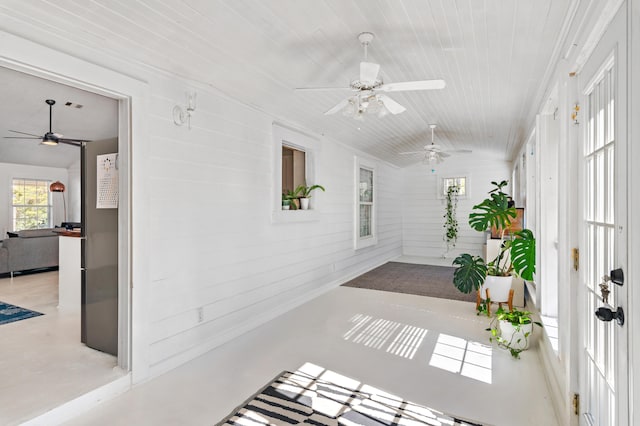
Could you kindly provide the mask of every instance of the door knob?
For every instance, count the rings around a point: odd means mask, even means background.
[[[599,307],[595,312],[596,317],[602,321],[609,322],[615,319],[620,326],[624,325],[624,312],[622,307],[619,307],[614,311],[607,307]]]
[[[610,278],[612,282],[620,286],[624,285],[624,274],[622,269],[618,268],[610,271]]]

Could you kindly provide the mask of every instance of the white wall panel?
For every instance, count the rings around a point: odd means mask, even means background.
[[[509,180],[511,168],[509,162],[471,154],[455,155],[436,166],[418,165],[403,170],[403,255],[435,258],[445,257],[452,260],[458,255],[465,252],[476,255],[481,255],[485,236],[469,227],[468,216],[473,206],[486,198],[488,191],[492,189],[491,181]],[[459,225],[458,242],[447,254],[444,238],[444,219],[446,200],[437,196],[438,177],[454,177],[457,176],[467,176],[467,187],[470,195],[466,198],[460,197],[457,208],[457,218]]]
[[[401,194],[402,175],[398,168],[378,160],[378,219],[379,242],[375,247],[353,251],[354,187],[354,150],[325,138],[319,138],[320,149],[315,152],[316,180],[327,192],[313,192],[312,204],[319,213],[317,220],[297,223],[271,223],[271,204],[273,164],[272,117],[211,90],[198,89],[198,106],[192,120],[192,129],[175,126],[170,113],[174,105],[183,103],[190,82],[151,75],[150,138],[150,173],[148,177],[151,215],[149,219],[153,251],[149,253],[151,281],[150,322],[150,363],[152,374],[164,371],[336,285],[401,254],[402,235]],[[203,320],[199,322],[199,309]]]

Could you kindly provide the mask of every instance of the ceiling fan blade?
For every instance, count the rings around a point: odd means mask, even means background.
[[[68,142],[75,143],[90,142],[89,140],[85,139],[75,139],[65,138],[61,138],[57,140],[60,142],[66,143]]]
[[[59,143],[80,147],[82,146],[82,142],[86,142],[85,141],[77,140],[63,139],[59,139],[58,142]]]
[[[390,112],[395,115],[403,112],[407,109],[392,99],[385,95],[380,95],[379,98],[380,100],[383,104],[389,111]]]
[[[335,113],[341,110],[346,107],[349,103],[349,99],[345,99],[324,113],[326,115],[334,114]]]
[[[302,88],[296,88],[293,90],[298,91],[333,91],[337,90],[350,91],[354,90],[349,87],[304,87]]]
[[[450,157],[450,154],[448,154],[444,152],[438,152],[438,154],[441,158],[445,158]]]
[[[413,151],[411,152],[401,152],[398,154],[402,155],[419,154],[424,153],[424,151]]]
[[[404,82],[392,83],[384,84],[376,89],[377,91],[388,92],[408,91],[429,90],[441,89],[445,88],[446,84],[444,80],[426,80],[422,81],[416,81]]]
[[[6,139],[15,139],[32,140],[38,140],[43,138],[41,137],[3,137]]]
[[[466,149],[460,149],[456,150],[450,150],[444,151],[442,152],[453,153],[472,153],[472,150]]]
[[[380,65],[375,63],[365,62],[360,62],[360,73],[359,82],[371,85],[377,80],[378,72],[379,74]]]
[[[16,133],[20,134],[27,135],[39,138],[42,138],[42,135],[38,135],[29,133],[23,132],[12,130],[8,130],[9,132]]]

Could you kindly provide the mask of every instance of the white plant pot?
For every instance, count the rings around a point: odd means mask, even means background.
[[[524,324],[519,326],[519,330],[508,321],[501,320],[499,321],[500,335],[501,339],[503,339],[503,343],[510,348],[518,350],[524,350],[528,348],[533,328],[533,324]]]
[[[302,210],[307,210],[309,209],[309,205],[310,199],[308,198],[300,198],[300,205]]]
[[[487,276],[483,284],[480,288],[481,299],[486,299],[486,290],[489,289],[490,298],[492,302],[507,302],[509,297],[509,292],[512,285],[512,276],[502,277],[504,276]]]
[[[290,204],[283,204],[282,206],[282,210],[289,210],[290,208]]]

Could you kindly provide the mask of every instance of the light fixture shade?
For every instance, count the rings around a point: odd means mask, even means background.
[[[64,192],[65,190],[65,185],[59,181],[54,181],[50,186],[50,191],[53,192]]]
[[[47,132],[44,136],[42,140],[41,144],[45,145],[54,146],[58,145],[58,136],[50,132]]]

